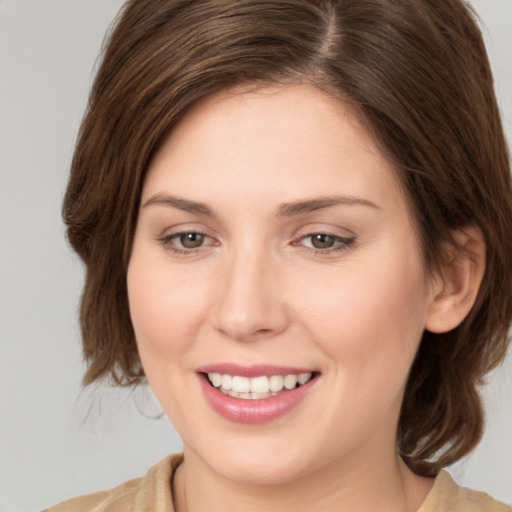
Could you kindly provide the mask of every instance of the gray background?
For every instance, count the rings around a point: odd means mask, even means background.
[[[71,496],[110,487],[129,478],[143,474],[149,466],[168,453],[180,450],[181,442],[165,417],[158,417],[161,411],[149,392],[104,389],[80,391],[82,368],[76,314],[82,276],[81,266],[64,241],[60,205],[76,132],[85,104],[105,30],[122,3],[118,0],[0,0],[0,512],[21,512],[39,509]],[[486,436],[474,454],[451,471],[460,483],[486,491],[512,504],[512,356],[504,367],[496,372],[485,392],[488,417]],[[472,0],[485,24],[484,31],[496,76],[498,93],[510,142],[512,138],[512,0]]]

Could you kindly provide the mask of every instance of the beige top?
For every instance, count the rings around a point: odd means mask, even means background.
[[[183,460],[183,456],[179,454],[167,457],[152,467],[144,477],[130,480],[113,489],[71,499],[48,509],[42,512],[174,512],[173,502],[171,492],[171,481],[175,470]],[[433,487],[420,508],[417,512],[512,512],[512,508],[500,502],[496,501],[486,494],[458,486],[447,471],[441,471],[437,477]]]

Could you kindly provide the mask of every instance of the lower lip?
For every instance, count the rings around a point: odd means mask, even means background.
[[[229,396],[224,394],[210,384],[204,375],[200,375],[200,379],[203,391],[207,401],[214,410],[224,418],[233,422],[248,424],[255,424],[268,422],[278,418],[284,415],[300,403],[312,388],[313,384],[317,379],[313,378],[305,384],[291,390],[285,391],[277,395],[262,399],[242,399]]]

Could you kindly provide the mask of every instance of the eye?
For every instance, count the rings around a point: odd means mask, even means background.
[[[354,243],[355,237],[348,238],[328,233],[319,232],[317,233],[310,233],[300,238],[295,245],[301,245],[318,253],[328,254],[335,251],[339,251],[347,249]]]
[[[204,247],[211,245],[215,245],[215,240],[204,233],[195,231],[187,231],[185,232],[181,232],[168,235],[160,239],[160,241],[165,248],[177,254],[187,254],[194,253]]]
[[[182,233],[175,236],[180,245],[184,248],[189,249],[194,249],[202,246],[206,238],[205,234],[194,232],[190,232],[188,233]]]
[[[312,247],[316,249],[326,249],[330,248],[334,246],[336,242],[336,237],[328,234],[322,233],[310,235],[309,236]]]

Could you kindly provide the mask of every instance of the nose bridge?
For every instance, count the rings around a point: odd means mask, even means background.
[[[275,278],[278,273],[278,263],[271,253],[259,244],[247,243],[234,248],[225,263],[225,268],[220,277],[220,286],[216,311],[216,327],[231,338],[241,341],[274,335],[282,331],[286,326],[286,315],[284,305],[279,296],[279,283]]]

